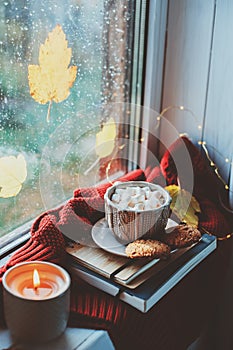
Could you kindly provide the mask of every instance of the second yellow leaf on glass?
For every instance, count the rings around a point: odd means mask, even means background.
[[[113,118],[110,118],[103,126],[101,131],[100,132],[96,134],[96,147],[95,145],[96,154],[101,158],[107,157],[109,155],[113,152],[115,146],[116,130],[116,126],[115,122]]]

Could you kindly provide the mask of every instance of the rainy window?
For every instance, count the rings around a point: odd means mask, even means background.
[[[63,202],[72,196],[73,190],[79,186],[87,186],[106,179],[106,169],[110,170],[108,176],[112,176],[110,169],[121,172],[125,170],[127,165],[122,159],[127,159],[127,145],[125,140],[118,137],[124,132],[127,136],[127,131],[122,122],[128,115],[127,103],[131,102],[132,88],[133,51],[135,23],[135,12],[136,1],[76,0],[5,0],[0,3],[0,163],[0,241],[18,227],[33,220],[42,212]],[[106,139],[105,130],[110,130],[112,138],[108,147],[102,147],[101,142]],[[118,123],[114,119],[117,113]],[[49,71],[49,77],[44,73]]]

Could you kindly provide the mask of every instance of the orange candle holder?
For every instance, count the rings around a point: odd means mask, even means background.
[[[4,311],[6,323],[9,329],[13,339],[19,341],[27,343],[37,343],[46,342],[55,338],[62,334],[66,328],[69,316],[70,298],[70,277],[66,270],[52,263],[39,261],[31,261],[18,264],[8,270],[3,277],[3,291]]]

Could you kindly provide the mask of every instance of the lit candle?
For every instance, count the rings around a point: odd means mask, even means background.
[[[26,342],[44,342],[59,336],[65,329],[68,321],[69,309],[70,278],[68,273],[64,269],[57,265],[46,262],[35,261],[33,262],[27,262],[19,264],[13,267],[6,272],[3,277],[4,297],[4,307],[6,322],[13,338]]]
[[[53,293],[57,286],[57,284],[53,284],[51,281],[46,278],[46,280],[42,282],[40,280],[40,276],[36,268],[33,272],[31,281],[25,280],[18,287],[18,292],[26,298],[39,300],[48,297]]]

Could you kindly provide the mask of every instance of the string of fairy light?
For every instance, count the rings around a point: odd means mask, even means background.
[[[209,146],[208,146],[206,141],[202,140],[199,140],[198,143],[203,149],[209,162],[210,166],[214,168],[214,171],[218,178],[222,183],[223,184],[225,189],[233,193],[232,189],[229,188],[229,185],[224,179],[221,175],[219,169],[217,165],[210,156],[208,148],[211,147]],[[185,111],[190,113],[197,122],[197,118],[195,114],[189,109],[181,105],[180,106],[172,105],[163,109],[162,111],[157,118],[158,121],[160,121],[161,117],[164,117],[165,113],[172,109],[177,109],[181,111]],[[221,158],[224,159],[225,163],[231,166],[232,167],[233,166],[233,162],[232,161],[231,162],[229,157],[225,157],[215,148],[211,146],[214,150],[218,153]],[[197,127],[200,131],[202,129],[202,125],[198,124],[197,123]],[[181,133],[180,136],[182,135]]]
[[[222,177],[219,171],[219,169],[215,163],[211,158],[208,151],[206,141],[198,141],[198,144],[201,145],[205,152],[207,158],[209,162],[211,167],[214,167],[214,170],[216,174],[219,179],[223,184],[225,189],[229,191],[229,192],[233,192],[229,187],[229,186],[226,182]],[[225,163],[229,163],[232,168],[233,162],[231,162],[229,158],[224,158],[222,155],[218,152],[220,155],[225,161]]]
[[[229,159],[231,158],[229,157],[224,157],[216,148],[209,145],[206,144],[208,143],[204,140],[202,139],[198,141],[198,145],[200,145],[204,151],[208,161],[210,165],[214,170],[215,173],[219,180],[223,185],[225,190],[228,191],[228,197],[230,193],[231,194],[233,195],[233,190],[230,188],[229,183],[226,182],[222,176],[221,177],[220,171],[217,165],[211,157],[209,151],[210,146],[225,162],[227,164],[231,167],[230,170],[231,172],[233,169],[233,161]],[[194,119],[196,121],[198,130],[202,130],[202,125],[197,123],[197,118],[195,114],[189,109],[181,105],[177,106],[178,105],[172,105],[163,109],[161,113],[157,116],[157,121],[160,122],[161,118],[166,116],[165,115],[168,111],[173,110],[185,111],[190,113]],[[233,232],[231,232],[222,237],[219,237],[216,239],[221,240],[226,240],[232,237],[233,236]],[[206,233],[211,234],[211,233],[204,229],[203,229]],[[181,137],[184,134],[180,134]]]

